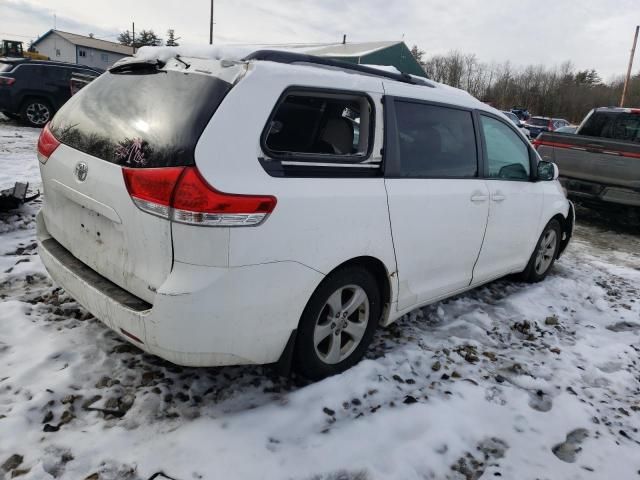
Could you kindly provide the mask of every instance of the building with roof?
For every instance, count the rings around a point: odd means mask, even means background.
[[[410,50],[403,41],[378,41],[374,42],[356,42],[329,44],[325,44],[314,46],[304,46],[305,53],[349,62],[359,64],[391,66],[395,67],[401,72],[426,77],[424,70],[418,62],[412,55]]]
[[[132,55],[132,48],[118,43],[52,29],[33,42],[33,46],[37,52],[47,56],[52,60],[61,61],[85,65],[103,70],[108,68],[115,62],[123,57]]]

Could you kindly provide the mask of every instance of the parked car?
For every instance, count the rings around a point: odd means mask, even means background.
[[[576,131],[578,127],[574,125],[570,125],[568,126],[564,126],[559,128],[554,131],[557,133],[567,133],[571,134],[576,133]]]
[[[511,112],[507,111],[503,111],[501,112],[514,123],[517,127],[521,129],[522,133],[527,137],[527,139],[531,140],[531,136],[530,132],[525,126],[524,122],[521,121],[518,117],[518,116]]]
[[[557,167],[541,160],[522,133],[498,112],[464,92],[414,77],[296,53],[259,51],[240,61],[202,59],[187,56],[163,61],[123,60],[72,97],[43,131],[37,147],[47,199],[37,218],[39,253],[53,279],[112,330],[141,349],[180,365],[200,366],[273,363],[291,365],[308,378],[321,378],[351,367],[363,356],[378,326],[386,326],[413,309],[459,293],[508,274],[519,273],[529,282],[543,279],[572,236],[573,210],[557,181]]]
[[[511,110],[511,113],[515,114],[520,120],[524,122],[528,120],[531,116],[527,108],[525,107],[514,106]]]
[[[610,210],[615,214],[635,223],[640,223],[640,109],[628,108],[605,107],[594,109],[587,115],[574,134],[560,133],[543,133],[534,143],[543,159],[555,162],[560,166],[561,180],[571,197],[578,199],[584,204]]]
[[[93,78],[101,74],[101,71],[80,65],[61,62],[37,60],[32,60],[24,58],[0,58],[0,112],[13,119],[20,119],[25,123],[33,127],[42,127],[52,118],[54,113],[71,97],[70,81],[72,74],[77,73]]]
[[[534,116],[529,119],[525,124],[526,128],[529,129],[532,138],[536,138],[541,132],[552,132],[562,127],[570,125],[570,122],[564,119],[556,118],[543,117],[539,116]]]

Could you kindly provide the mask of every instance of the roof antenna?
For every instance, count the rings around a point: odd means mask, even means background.
[[[343,45],[346,44],[347,35],[345,34],[344,33],[342,43]]]

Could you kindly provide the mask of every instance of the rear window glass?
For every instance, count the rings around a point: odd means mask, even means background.
[[[396,111],[401,170],[401,176],[419,178],[445,178],[449,177],[460,178],[473,177],[477,175],[477,156],[475,136],[471,112],[449,108],[410,102],[396,101],[395,107]]]
[[[194,150],[200,135],[231,86],[230,84],[212,76],[165,70],[139,70],[133,73],[105,73],[92,82],[69,100],[55,116],[50,127],[55,137],[66,145],[112,163],[135,168],[177,166],[194,164]]]
[[[0,73],[3,72],[7,72],[13,69],[13,64],[0,62]]]
[[[538,126],[544,126],[544,127],[548,126],[548,125],[550,121],[549,119],[539,118],[532,118],[527,122],[531,125]]]
[[[370,132],[372,123],[371,105],[368,99],[363,95],[338,94],[312,91],[308,92],[298,92],[292,91],[280,102],[265,130],[264,142],[267,152],[276,157],[292,157],[305,158],[323,156],[325,161],[331,161],[331,157],[338,157],[347,161],[360,161],[367,155],[370,143]]]
[[[640,142],[640,114],[608,112],[594,112],[586,121],[580,130],[580,134],[589,136],[609,138],[619,140],[636,142]]]

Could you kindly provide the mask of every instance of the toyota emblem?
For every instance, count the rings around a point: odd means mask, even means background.
[[[88,172],[88,165],[84,162],[80,162],[76,164],[74,171],[76,177],[78,181],[82,182],[86,180]]]

